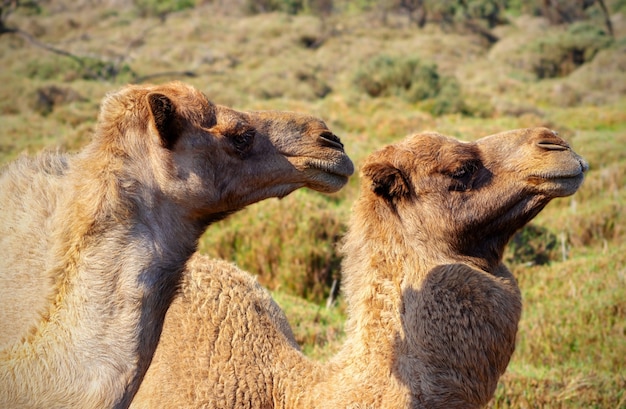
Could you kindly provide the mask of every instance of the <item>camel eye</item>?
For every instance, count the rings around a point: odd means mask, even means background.
[[[241,154],[248,152],[252,147],[255,135],[255,131],[253,129],[249,129],[242,132],[239,132],[231,136],[231,140],[236,150]]]
[[[462,168],[452,173],[451,177],[455,179],[461,179],[465,177],[469,173],[468,169],[464,168]]]
[[[463,179],[469,177],[471,177],[476,171],[479,167],[479,165],[475,162],[471,162],[467,163],[462,167],[455,171],[450,174],[451,177],[455,179]]]
[[[449,176],[454,180],[449,190],[456,191],[463,191],[467,190],[471,180],[475,172],[480,168],[480,164],[476,162],[472,161],[465,164],[461,167],[454,171],[449,173]]]

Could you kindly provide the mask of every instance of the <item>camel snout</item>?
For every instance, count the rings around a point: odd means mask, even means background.
[[[577,155],[579,162],[581,166],[581,173],[586,173],[589,169],[589,163],[583,158],[578,155]]]

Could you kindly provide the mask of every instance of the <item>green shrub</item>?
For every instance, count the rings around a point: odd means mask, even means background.
[[[438,93],[434,99],[434,102],[430,111],[432,114],[438,116],[446,114],[459,113],[470,113],[467,108],[462,96],[460,83],[453,77],[444,77],[440,82],[441,84]]]
[[[56,79],[64,79],[68,77],[76,77],[73,74],[77,73],[80,69],[80,64],[76,61],[66,57],[56,56],[47,56],[36,60],[32,60],[27,63],[23,72],[25,76],[31,79],[49,80]]]
[[[305,9],[306,0],[246,0],[245,5],[245,11],[250,14],[256,14],[272,12],[282,12],[293,15],[300,13]]]
[[[259,282],[271,289],[276,289],[317,302],[322,302],[329,294],[333,280],[339,278],[341,258],[338,252],[337,243],[343,235],[346,228],[338,211],[332,210],[328,198],[316,193],[299,191],[279,201],[266,201],[233,216],[210,229],[208,234],[200,241],[200,251],[218,258],[234,261],[242,268],[259,276]]]
[[[561,77],[566,76],[583,64],[591,60],[601,50],[610,46],[613,40],[604,31],[591,23],[582,22],[571,24],[565,32],[551,35],[537,40],[528,45],[527,49],[531,55],[528,63],[529,67],[539,79]]]
[[[515,234],[507,246],[505,259],[508,263],[515,264],[545,265],[558,257],[558,237],[545,228],[534,224],[529,224]]]
[[[129,82],[135,77],[135,74],[128,64],[120,64],[95,58],[83,59],[83,65],[79,73],[79,78],[90,80],[112,80],[114,79],[122,83]]]
[[[461,87],[456,78],[449,76],[440,76],[436,64],[423,62],[416,57],[393,57],[381,55],[373,58],[363,66],[357,69],[353,81],[357,88],[372,97],[400,97],[411,103],[423,101],[422,107],[433,114],[438,115],[453,113],[463,113],[467,112],[462,96]]]
[[[72,81],[77,79],[94,80],[118,80],[123,83],[131,81],[134,78],[135,74],[128,64],[120,64],[95,58],[78,58],[74,59],[61,56],[47,56],[38,60],[29,62],[26,66],[24,72],[25,76],[32,79],[49,80]]]
[[[401,96],[410,101],[415,102],[436,96],[439,91],[439,76],[436,65],[421,62],[418,58],[393,57],[381,55],[373,58],[357,70],[353,81],[358,88],[373,97]]]
[[[161,17],[161,18],[170,13],[180,11],[195,7],[195,0],[134,0],[135,7],[141,17]]]

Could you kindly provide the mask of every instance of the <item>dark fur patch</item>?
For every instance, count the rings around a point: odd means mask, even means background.
[[[362,171],[363,175],[371,179],[372,183],[372,191],[378,195],[387,199],[390,200],[408,196],[410,192],[410,188],[409,184],[401,170],[388,163],[372,163],[365,166]]]
[[[154,120],[155,126],[160,136],[163,146],[168,149],[173,149],[173,147],[180,135],[179,123],[174,103],[166,95],[158,93],[152,93],[147,96],[151,111]]]

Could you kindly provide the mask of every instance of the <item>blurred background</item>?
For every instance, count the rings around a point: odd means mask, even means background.
[[[533,222],[514,237],[505,256],[522,289],[524,305],[517,350],[491,404],[491,408],[626,408],[626,127],[626,0],[258,0],[0,0],[0,163],[47,148],[77,151],[90,140],[102,96],[129,83],[158,83],[177,79],[195,85],[214,102],[242,110],[276,109],[306,112],[323,118],[344,143],[357,168],[370,152],[415,132],[433,130],[468,141],[512,128],[547,126],[558,131],[592,166],[578,194],[552,202]],[[358,188],[357,174],[341,192],[329,196],[302,189],[281,200],[267,200],[211,227],[200,242],[200,252],[233,261],[259,278],[285,310],[305,353],[316,359],[328,359],[342,343],[345,307],[341,294],[341,255],[338,250]]]

